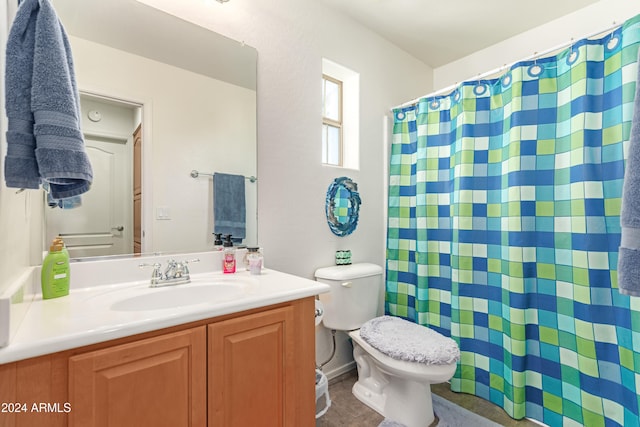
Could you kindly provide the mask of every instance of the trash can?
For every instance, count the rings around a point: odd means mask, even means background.
[[[331,401],[329,395],[328,385],[328,381],[326,375],[317,368],[315,372],[316,374],[316,419],[320,418],[321,416],[325,414],[331,405]],[[322,404],[321,399],[324,394],[325,398],[324,405]]]

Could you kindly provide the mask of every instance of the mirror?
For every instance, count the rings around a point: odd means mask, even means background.
[[[86,145],[94,167],[94,183],[79,204],[51,208],[44,202],[45,247],[56,234],[62,234],[73,258],[108,255],[155,252],[189,252],[210,250],[213,246],[213,172],[257,177],[256,134],[256,75],[257,51],[253,48],[133,0],[51,0],[69,36],[72,50],[78,87],[81,93],[82,119]],[[257,245],[257,183],[247,179],[245,188],[246,200],[246,236],[242,243]],[[134,161],[134,153],[139,153],[139,164]],[[195,178],[190,173],[194,170],[199,172]],[[71,228],[70,224],[83,226]]]
[[[357,184],[347,177],[339,177],[334,180],[328,188],[325,207],[328,224],[332,232],[336,235],[342,237],[351,234],[356,228],[359,216],[359,209],[361,201],[357,188]]]

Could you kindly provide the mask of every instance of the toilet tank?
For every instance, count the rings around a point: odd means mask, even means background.
[[[320,268],[315,271],[316,280],[330,286],[330,292],[319,295],[324,311],[324,316],[322,321],[326,328],[345,331],[358,329],[365,322],[377,316],[382,285],[383,269],[379,265],[367,263],[360,263],[356,264]]]

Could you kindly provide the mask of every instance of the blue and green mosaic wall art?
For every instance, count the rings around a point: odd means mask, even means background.
[[[637,16],[598,40],[582,40],[555,56],[517,63],[498,78],[464,83],[450,94],[420,100],[416,105],[395,110],[390,168],[386,298],[386,312],[425,325],[457,340],[463,356],[452,382],[452,390],[481,396],[505,409],[513,418],[529,417],[554,426],[638,426],[640,381],[640,299],[619,294],[616,282],[617,251],[620,241],[620,211],[625,155],[633,112],[640,30],[640,20]]]
[[[327,191],[325,209],[328,224],[332,233],[340,237],[346,236],[352,233],[356,229],[359,217],[359,211],[361,200],[358,190],[357,183],[347,177],[337,177],[330,185]]]

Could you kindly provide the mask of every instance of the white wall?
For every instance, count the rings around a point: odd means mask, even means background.
[[[569,43],[572,39],[576,41],[590,34],[617,24],[622,24],[626,20],[640,13],[640,2],[627,0],[600,0],[600,1],[568,15],[513,37],[461,59],[434,69],[434,89],[438,90],[481,74],[518,61],[539,52]],[[427,93],[414,95],[418,97]]]

